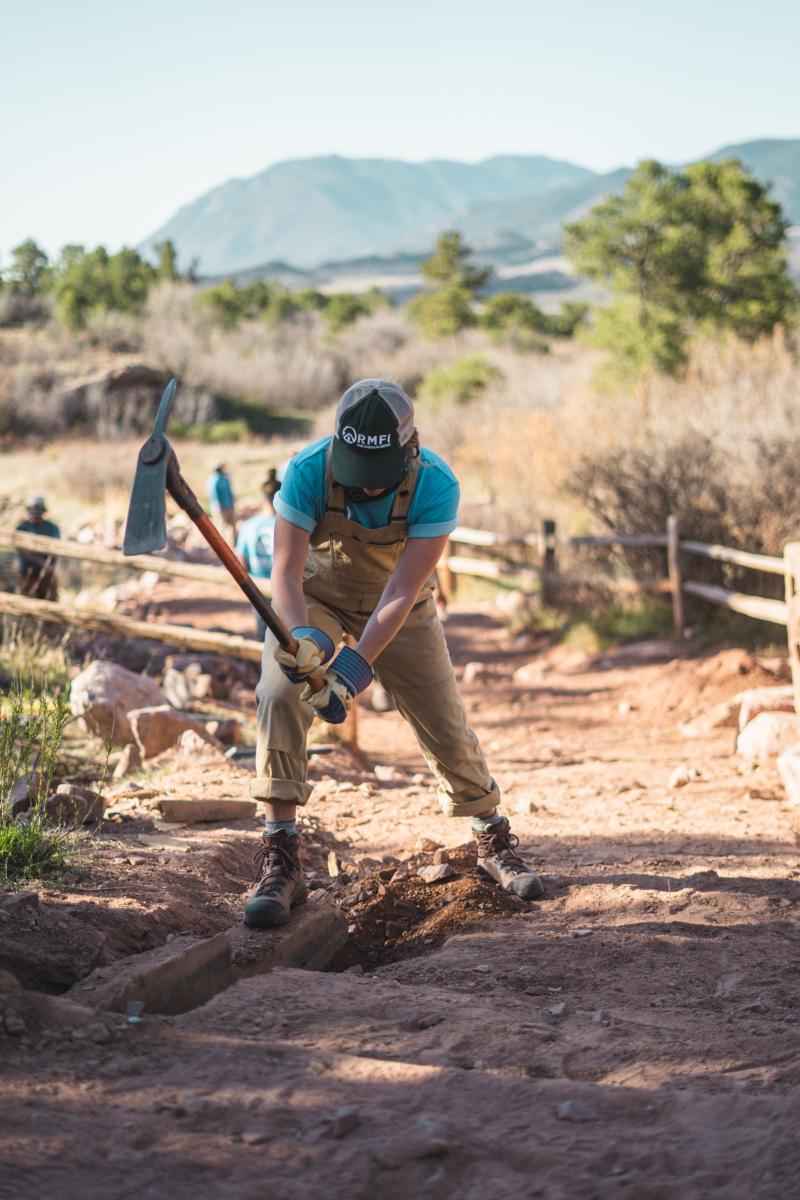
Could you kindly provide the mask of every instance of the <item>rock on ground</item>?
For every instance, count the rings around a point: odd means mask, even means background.
[[[795,712],[794,691],[792,685],[787,686],[756,688],[739,693],[738,698],[741,702],[738,720],[738,726],[740,732],[762,712]]]
[[[15,781],[10,790],[7,803],[10,809],[11,815],[15,816],[28,810],[36,798],[39,785],[39,776],[37,772],[33,771],[27,773]]]
[[[753,761],[768,761],[776,758],[800,741],[800,718],[792,712],[761,712],[741,730],[737,740],[737,751],[744,758]]]
[[[152,758],[175,745],[184,732],[193,731],[202,739],[213,743],[213,739],[202,722],[188,714],[172,708],[167,704],[141,707],[129,712],[128,717],[135,740],[144,759]]]
[[[800,744],[786,751],[778,757],[777,765],[780,776],[786,790],[788,802],[793,806],[800,805]]]
[[[113,777],[119,779],[124,777],[142,766],[142,758],[140,750],[135,742],[132,742],[124,748],[119,759],[114,768]]]
[[[177,746],[180,757],[191,761],[201,758],[224,761],[224,756],[221,750],[213,741],[193,728],[183,730],[178,739]]]
[[[194,699],[206,698],[211,693],[212,683],[212,674],[203,671],[201,662],[191,662],[182,670],[172,665],[168,666],[165,671],[163,681],[163,689],[169,703],[178,708],[184,707]]]
[[[94,822],[102,819],[104,811],[104,801],[102,795],[90,789],[73,784],[60,784],[56,792],[46,799],[44,807],[47,817],[62,824],[74,825]]]
[[[88,732],[123,746],[134,741],[134,733],[127,714],[133,710],[164,705],[165,697],[160,687],[152,678],[134,673],[114,663],[95,660],[72,681],[70,692],[70,705],[73,715],[79,718],[83,728]]]

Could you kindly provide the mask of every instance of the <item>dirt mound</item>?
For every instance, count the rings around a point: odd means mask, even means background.
[[[731,647],[704,658],[682,659],[647,668],[647,681],[636,688],[635,704],[643,709],[657,709],[664,713],[673,713],[677,719],[688,718],[706,710],[744,689],[776,685],[775,675],[762,668],[754,657],[742,649]]]
[[[505,893],[474,871],[465,868],[452,878],[439,884],[427,884],[414,875],[392,882],[393,870],[381,871],[360,882],[359,893],[365,899],[346,908],[351,921],[348,941],[333,961],[330,971],[343,971],[357,965],[369,970],[388,963],[429,953],[454,933],[469,929],[485,918],[503,918],[530,908],[526,902]]]

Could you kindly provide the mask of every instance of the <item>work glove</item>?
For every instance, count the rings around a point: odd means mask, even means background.
[[[308,684],[300,696],[316,710],[316,715],[327,722],[337,724],[344,722],[355,696],[366,689],[372,681],[373,673],[369,664],[359,653],[348,647],[344,647],[323,674],[325,685],[321,691],[315,693]]]
[[[279,645],[274,652],[274,657],[286,677],[294,684],[305,682],[308,676],[317,670],[333,656],[335,648],[333,641],[321,629],[314,627],[295,627],[291,633],[298,643],[295,655]]]

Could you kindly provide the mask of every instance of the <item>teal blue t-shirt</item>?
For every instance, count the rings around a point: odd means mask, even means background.
[[[235,501],[231,481],[227,475],[215,470],[208,479],[207,490],[212,511],[224,510],[233,508]]]
[[[240,528],[235,551],[246,560],[249,573],[257,578],[270,579],[272,570],[275,517],[272,513],[261,513],[245,521]]]
[[[458,481],[449,466],[434,452],[424,447],[420,450],[418,479],[408,514],[409,538],[436,537],[451,533],[457,527],[460,492]],[[329,437],[313,443],[295,455],[288,464],[281,488],[275,499],[275,510],[283,519],[311,533],[325,512],[327,455],[330,441]],[[364,527],[376,529],[388,524],[395,493],[361,504],[351,504],[348,509],[349,518]]]

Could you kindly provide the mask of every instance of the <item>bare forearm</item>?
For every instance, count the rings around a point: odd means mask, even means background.
[[[411,540],[405,548],[398,564],[388,581],[378,604],[367,622],[356,649],[371,664],[401,629],[420,594],[420,590],[433,571],[447,540],[445,536],[437,538]]]
[[[276,612],[290,629],[306,625],[308,620],[307,605],[301,581],[273,575],[272,582],[272,601]]]
[[[303,573],[309,538],[308,533],[292,525],[279,516],[276,520],[273,565],[271,584],[274,609],[290,629],[307,624],[307,606],[303,588]]]
[[[390,592],[388,587],[369,619],[357,644],[357,650],[369,663],[373,662],[381,652],[392,640],[402,627],[417,597],[417,592],[411,595]]]

